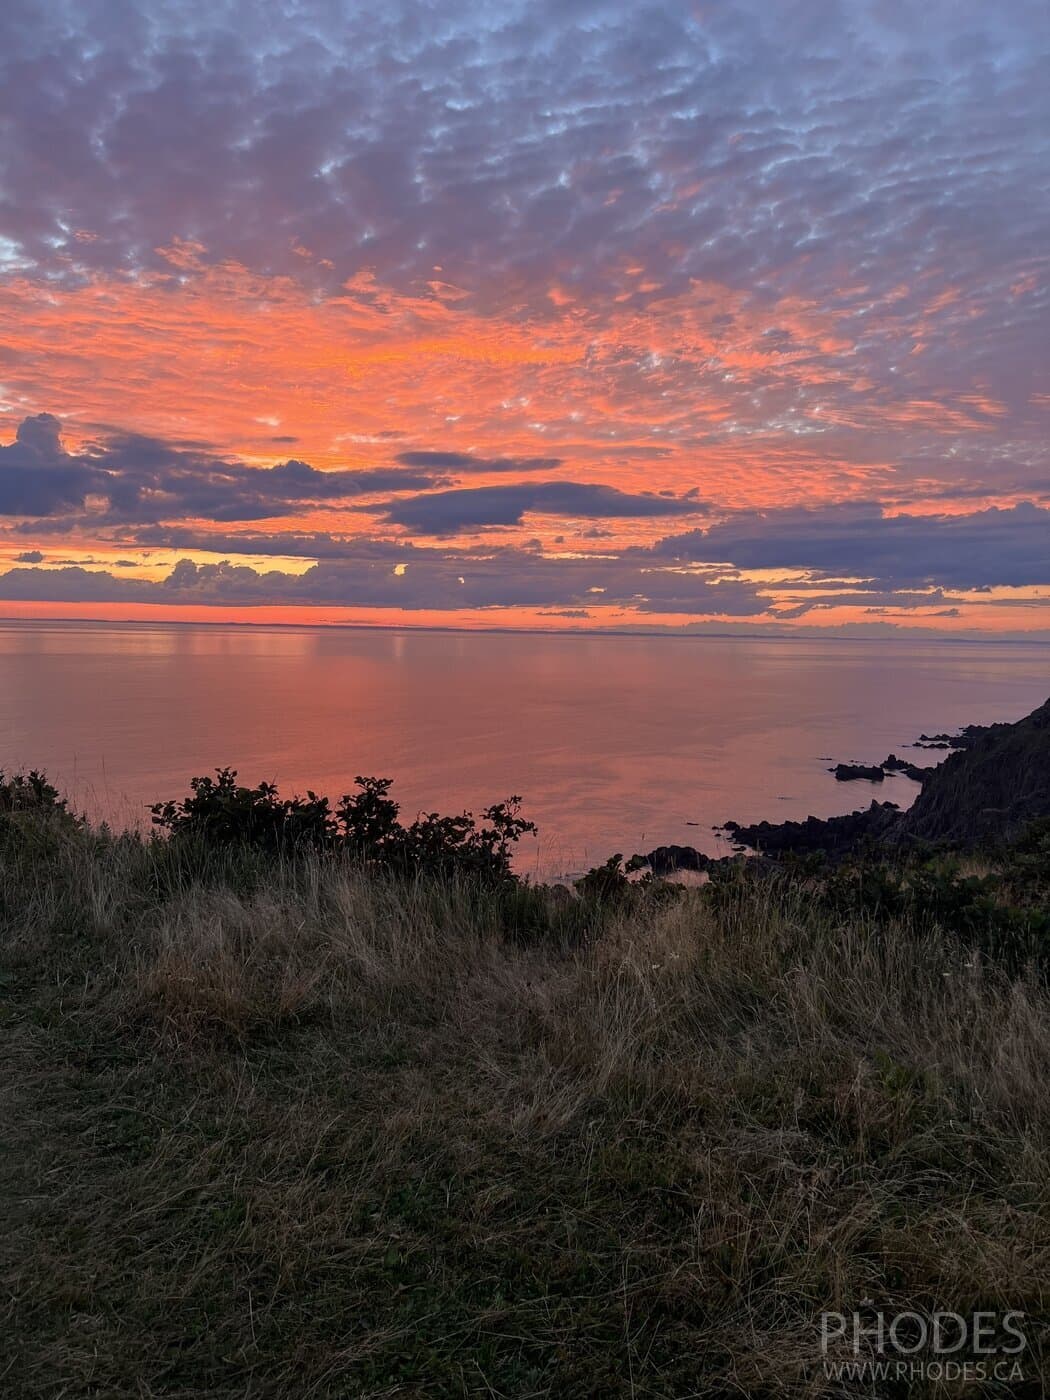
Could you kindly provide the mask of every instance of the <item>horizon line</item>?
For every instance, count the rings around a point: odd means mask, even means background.
[[[663,638],[676,641],[751,640],[855,642],[927,642],[987,645],[1023,645],[1050,646],[1050,636],[1010,637],[961,635],[957,636],[916,628],[878,635],[826,631],[738,632],[691,632],[650,629],[598,628],[560,628],[493,626],[461,627],[445,624],[374,623],[345,621],[319,622],[253,621],[161,618],[157,619],[74,617],[11,617],[0,614],[0,627],[12,624],[31,627],[52,623],[81,626],[266,629],[288,630],[432,633],[460,636],[489,635],[564,637],[570,638],[625,637]]]

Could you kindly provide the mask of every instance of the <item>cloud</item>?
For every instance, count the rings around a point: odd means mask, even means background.
[[[45,557],[41,551],[37,550],[30,550],[15,555],[15,563],[32,564],[38,564],[43,562]]]
[[[64,554],[110,542],[318,559],[313,585],[388,587],[348,534],[376,498],[380,525],[432,537],[526,522],[536,534],[558,517],[595,522],[570,533],[574,547],[599,538],[617,570],[612,595],[693,607],[692,562],[808,572],[819,584],[863,574],[867,593],[919,611],[924,591],[1044,582],[1050,449],[1046,363],[1050,11],[1043,0],[870,0],[720,0],[720,4],[638,6],[619,0],[332,4],[331,0],[11,4],[0,19],[0,374],[6,404],[60,408],[66,422],[134,428],[67,453],[55,417],[28,417],[0,454],[0,508],[24,546],[61,539]],[[686,518],[692,509],[706,524],[648,554],[623,551],[617,520]],[[503,560],[518,596],[567,588],[571,569],[549,574],[541,549]],[[466,559],[449,579],[427,563],[441,597],[500,594],[480,562]],[[193,579],[196,592],[295,587],[226,573]],[[295,443],[296,459],[256,468],[253,456]],[[190,423],[201,441],[162,442],[172,423]],[[275,535],[231,528],[281,519]],[[799,583],[791,606],[819,609]],[[504,485],[462,485],[489,473]],[[346,470],[344,443],[363,469]]]
[[[700,502],[654,495],[627,493],[608,485],[569,482],[528,483],[513,485],[455,489],[382,502],[375,508],[387,523],[404,526],[422,534],[440,535],[489,526],[519,525],[527,513],[582,518],[633,518],[701,514],[706,510]]]
[[[92,467],[66,455],[61,449],[58,420],[49,414],[40,414],[25,419],[18,427],[14,443],[0,447],[0,515],[48,516],[60,511],[82,508],[88,495],[103,479]]]
[[[140,526],[116,532],[110,542],[118,545],[193,551],[229,555],[280,556],[288,558],[332,559],[351,558],[359,555],[365,543],[360,536],[334,534],[326,531],[298,531],[276,530],[264,532],[244,531],[231,532],[207,530],[181,525],[159,524]]]
[[[1047,476],[1045,341],[1048,287],[1046,159],[1050,14],[1042,0],[847,3],[745,0],[695,7],[510,1],[481,11],[461,0],[344,8],[313,0],[278,7],[231,0],[173,6],[158,0],[123,7],[56,1],[5,6],[0,49],[0,315],[6,327],[2,380],[10,403],[52,404],[86,422],[118,421],[159,433],[175,412],[212,443],[255,452],[263,423],[315,465],[333,442],[353,440],[385,457],[393,440],[438,445],[405,453],[409,470],[538,474],[568,458],[623,490],[686,489],[691,464],[702,462],[705,499],[744,503],[869,492],[865,473],[975,491],[1006,484],[1015,497]],[[76,507],[83,478],[31,484],[40,518]]]
[[[919,13],[909,0],[857,5],[731,0],[709,8],[636,7],[619,0],[585,6],[513,0],[483,15],[463,0],[427,7],[401,0],[374,10],[333,8],[315,0],[275,8],[234,0],[173,8],[154,0],[126,9],[56,0],[45,7],[18,6],[4,33],[11,135],[4,148],[4,232],[33,264],[68,277],[72,263],[113,268],[152,264],[174,234],[243,261],[340,285],[363,268],[430,289],[454,306],[484,272],[519,296],[539,268],[556,269],[567,294],[600,287],[618,261],[639,256],[660,281],[788,272],[799,289],[835,286],[842,265],[879,281],[953,254],[962,275],[987,265],[992,234],[1008,256],[1031,251],[1038,232],[1039,133],[1047,130],[1042,65],[1049,30],[1045,6],[1032,0],[992,8],[978,0],[931,0]]]
[[[86,512],[90,497],[103,501],[90,512],[95,523],[176,520],[180,518],[208,519],[219,522],[263,519],[285,514],[307,504],[345,501],[392,490],[419,490],[446,482],[448,477],[396,466],[376,469],[320,471],[302,460],[291,459],[270,467],[255,468],[194,444],[173,444],[140,434],[117,434],[71,454],[63,448],[59,420],[48,413],[23,419],[13,443],[0,447],[0,514],[42,518]]]
[[[652,551],[664,559],[730,563],[740,570],[767,569],[811,570],[828,577],[870,579],[893,590],[923,585],[970,589],[986,586],[1050,584],[1050,510],[1030,503],[957,515],[885,515],[877,504],[863,503],[810,508],[738,512],[702,531],[664,538]]]
[[[872,403],[927,422],[946,395],[956,414],[992,421],[971,398],[1004,399],[1017,412],[1036,381],[1045,328],[1049,13],[1042,0],[942,0],[813,5],[811,0],[730,0],[706,7],[512,0],[481,12],[465,0],[343,8],[314,0],[276,7],[235,0],[176,6],[149,0],[130,8],[56,0],[44,6],[9,5],[0,57],[6,136],[0,156],[0,231],[6,264],[55,288],[143,275],[190,279],[195,248],[228,277],[232,266],[302,285],[319,304],[357,289],[380,316],[392,313],[394,294],[429,303],[447,318],[505,310],[510,321],[553,325],[579,320],[590,374],[610,351],[627,389],[654,347],[649,313],[694,289],[710,314],[659,346],[662,379],[729,393],[736,415],[755,411],[740,383],[761,366],[791,370],[781,400],[763,411],[784,425],[809,406],[843,425]],[[620,325],[611,347],[602,332]]]
[[[409,450],[398,454],[396,460],[405,466],[429,468],[435,470],[454,470],[461,473],[514,473],[552,470],[560,466],[563,460],[556,457],[479,457],[472,454],[453,451]]]
[[[162,581],[115,577],[110,571],[82,568],[13,568],[0,575],[0,600],[17,601],[242,605],[252,606],[297,604],[321,607],[376,607],[418,612],[517,607],[599,612],[627,608],[641,613],[671,612],[692,616],[759,616],[769,602],[753,584],[733,579],[711,580],[698,573],[690,575],[634,561],[537,556],[533,551],[513,548],[479,551],[393,544],[387,541],[361,539],[348,546],[344,558],[322,560],[301,574],[259,569],[229,561],[204,564],[181,558]]]

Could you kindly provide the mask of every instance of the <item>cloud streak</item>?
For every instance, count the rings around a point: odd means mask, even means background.
[[[406,527],[419,534],[431,535],[452,534],[489,526],[508,526],[520,524],[527,513],[580,519],[618,519],[700,514],[706,509],[697,501],[650,494],[630,494],[606,485],[571,482],[529,483],[517,485],[453,489],[381,502],[375,507],[387,523]]]
[[[405,612],[445,612],[464,609],[559,608],[577,609],[597,604],[604,610],[628,608],[639,615],[658,613],[752,617],[764,612],[768,604],[753,585],[743,581],[683,575],[622,560],[538,557],[535,553],[511,548],[485,553],[394,545],[364,539],[348,547],[341,559],[320,561],[301,574],[259,569],[229,561],[204,564],[181,558],[161,581],[119,578],[109,571],[69,567],[50,569],[14,568],[0,575],[0,600],[27,602],[141,603],[255,607],[285,605],[392,609]]]
[[[662,557],[693,562],[731,562],[735,568],[805,570],[830,578],[858,577],[888,588],[906,589],[919,585],[974,589],[1002,586],[1050,585],[1050,509],[1023,502],[1009,509],[993,508],[968,514],[940,515],[887,515],[872,504],[849,504],[821,508],[739,513],[707,529],[664,539],[653,551]]]
[[[543,471],[549,471],[562,465],[561,459],[554,457],[502,457],[486,458],[463,452],[434,450],[409,450],[397,454],[397,461],[406,466],[437,471],[445,470],[463,474],[472,473],[497,474]]]

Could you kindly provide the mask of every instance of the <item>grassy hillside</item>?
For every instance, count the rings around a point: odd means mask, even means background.
[[[708,889],[624,891],[618,879],[593,880],[581,898],[451,873],[391,873],[341,854],[269,855],[192,840],[144,842],[33,819],[10,830],[0,850],[3,1135],[0,1366],[4,1396],[212,1396],[645,1397],[871,1394],[823,1380],[817,1315],[872,1300],[889,1308],[1024,1310],[1030,1394],[1038,1394],[1050,1259],[1050,995],[1033,970],[989,960],[913,909],[888,916],[814,897],[813,881],[731,877]]]

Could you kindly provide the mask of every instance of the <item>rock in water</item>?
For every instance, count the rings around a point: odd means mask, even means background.
[[[877,782],[883,782],[885,776],[881,766],[870,766],[859,764],[852,764],[840,763],[831,769],[837,781],[847,781],[861,779]]]
[[[883,762],[881,766],[884,771],[892,773],[898,773],[921,783],[925,781],[929,774],[934,771],[935,765],[927,766],[920,766],[899,758],[892,752]]]
[[[691,846],[665,845],[656,848],[645,855],[633,857],[632,863],[637,862],[639,866],[647,864],[655,876],[664,876],[681,871],[706,871],[711,863],[711,859]]]
[[[823,852],[830,857],[840,857],[852,852],[865,842],[881,840],[892,830],[900,815],[897,805],[891,802],[879,803],[873,801],[868,809],[826,819],[809,816],[804,821],[764,822],[745,826],[729,820],[723,827],[735,845],[748,847],[769,856],[776,857],[786,853]]]

